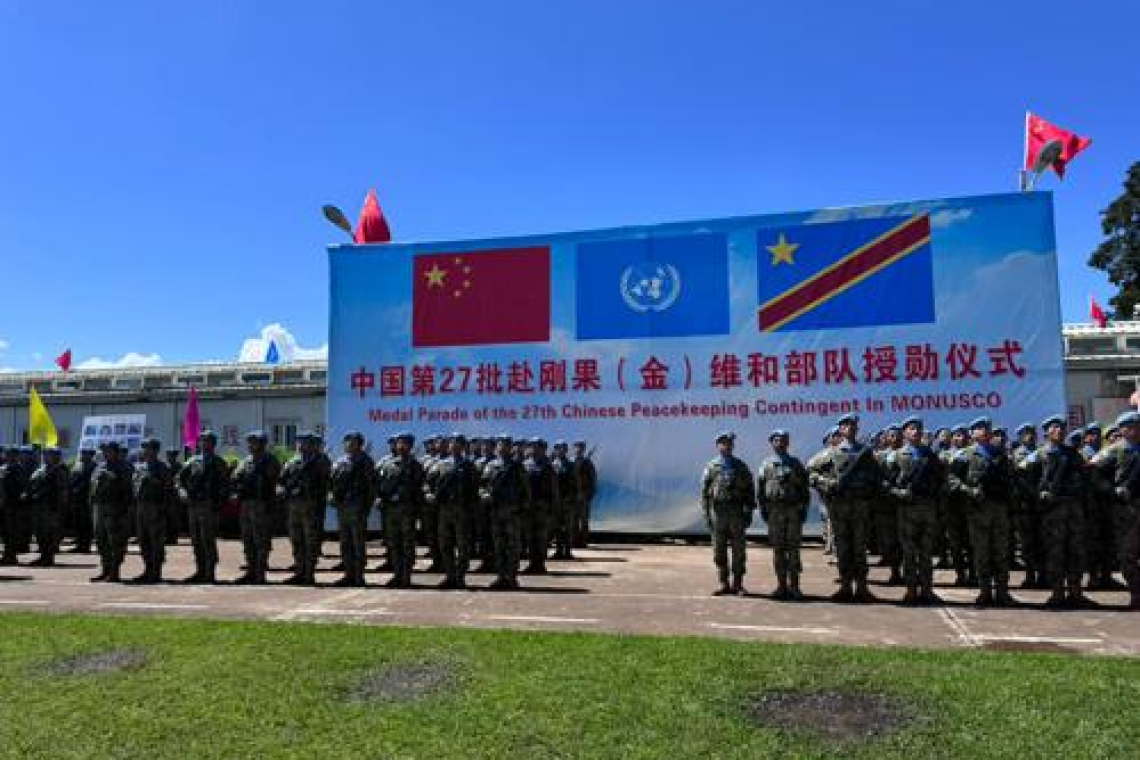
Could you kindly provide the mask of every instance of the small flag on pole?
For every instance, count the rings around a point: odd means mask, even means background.
[[[183,444],[186,449],[194,450],[201,432],[201,425],[198,400],[198,396],[195,388],[191,387],[184,415],[183,434]]]
[[[35,388],[30,389],[29,402],[29,443],[47,447],[58,445],[58,434],[53,421],[47,409]]]
[[[391,231],[380,206],[375,189],[370,189],[368,193],[356,227],[354,236],[355,242],[359,244],[374,243],[386,243],[391,241]]]
[[[1046,168],[1051,168],[1059,177],[1063,177],[1067,163],[1091,144],[1091,140],[1061,128],[1031,113],[1027,113],[1026,122],[1024,171],[1028,172],[1037,171],[1043,168],[1038,166],[1039,160],[1047,149],[1057,154],[1051,158],[1046,154],[1045,160],[1049,162]],[[1057,144],[1050,148],[1053,143]]]
[[[265,359],[265,363],[274,365],[279,363],[280,357],[277,345],[275,341],[271,340],[268,345]]]
[[[1096,323],[1099,328],[1106,328],[1108,321],[1106,313],[1093,296],[1089,296],[1089,315],[1091,320]]]
[[[68,349],[55,359],[55,362],[63,372],[68,372],[72,365],[72,353],[70,349]]]

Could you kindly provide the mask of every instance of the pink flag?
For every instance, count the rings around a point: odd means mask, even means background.
[[[195,388],[191,387],[185,412],[183,430],[183,446],[193,451],[197,447],[197,442],[201,432],[198,398]]]

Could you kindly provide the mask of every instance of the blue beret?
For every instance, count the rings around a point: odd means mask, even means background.
[[[563,439],[558,440],[554,442],[554,447],[560,447],[564,448],[568,447],[567,441]]]
[[[913,425],[920,427],[924,427],[924,423],[921,417],[917,415],[912,415],[903,420],[900,427],[904,428]]]
[[[969,432],[968,427],[964,424],[957,424],[952,426],[950,430],[952,434],[961,433],[965,434]]]
[[[1115,433],[1119,431],[1119,427],[1114,424],[1107,427],[1104,431],[1104,435],[1106,438],[1111,436]]]
[[[21,454],[35,454],[35,448],[30,445],[21,445],[17,451]]]
[[[1130,410],[1124,412],[1119,415],[1115,423],[1116,427],[1130,426],[1140,424],[1140,412]]]
[[[46,455],[61,455],[62,451],[58,446],[49,446],[44,449],[43,452]]]
[[[993,428],[993,433],[997,434],[1001,434],[1003,436],[1007,436],[1008,434],[1007,428],[1001,426]]]
[[[528,444],[532,446],[541,446],[545,445],[545,440],[540,437],[536,436],[529,439]]]
[[[726,442],[733,443],[735,439],[735,433],[728,431],[721,431],[717,436],[715,440],[716,443]]]
[[[396,441],[405,441],[411,444],[415,444],[415,435],[409,431],[402,431],[396,434]],[[435,440],[433,439],[426,439],[429,440]]]
[[[1084,432],[1090,432],[1095,431],[1099,433],[1102,431],[1102,425],[1097,421],[1093,421],[1088,424],[1084,427]]]
[[[314,433],[310,431],[306,430],[305,431],[301,431],[296,434],[295,440],[301,442],[309,441],[309,442],[313,441],[316,437]]]
[[[1083,436],[1083,430],[1079,428],[1069,432],[1066,438],[1068,441],[1075,444],[1080,442]]]
[[[116,441],[112,440],[111,441],[107,441],[102,444],[103,451],[111,451],[122,452],[122,446]]]
[[[449,436],[449,440],[453,441],[457,441],[461,443],[466,443],[467,441],[466,437],[462,433],[454,432]]]
[[[858,424],[859,420],[858,415],[854,414],[846,414],[837,419],[835,424],[837,428],[838,427],[845,424],[850,423]]]
[[[1035,431],[1036,429],[1032,423],[1026,422],[1020,425],[1016,428],[1015,433],[1019,436],[1026,432]]]
[[[1043,431],[1054,425],[1059,425],[1062,427],[1066,427],[1066,421],[1064,417],[1060,415],[1054,415],[1047,418],[1040,424]]]
[[[783,438],[789,438],[789,434],[787,430],[783,429],[775,429],[769,433],[768,439],[770,442],[774,439],[778,437]]]
[[[583,446],[583,447],[587,445],[586,441],[582,439],[579,439],[574,441],[574,445],[577,446]]]
[[[210,439],[216,443],[218,439],[217,434],[213,430],[207,429],[201,432],[198,437],[199,440],[206,439]]]
[[[982,415],[976,418],[969,423],[969,428],[971,431],[979,428],[984,428],[988,430],[992,429],[992,420],[987,416]]]
[[[835,426],[833,426],[824,433],[822,444],[827,445],[832,437],[838,432],[838,428]]]
[[[504,433],[499,433],[495,438],[495,442],[505,442],[509,444],[513,442],[511,436]]]
[[[161,450],[161,443],[158,438],[150,437],[143,440],[140,445],[144,449],[152,449],[156,451]]]
[[[246,433],[245,437],[247,441],[252,440],[259,440],[263,442],[267,440],[266,433],[262,430],[253,430]]]

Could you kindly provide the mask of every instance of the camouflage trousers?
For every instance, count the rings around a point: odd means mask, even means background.
[[[1110,573],[1116,565],[1117,555],[1115,544],[1115,506],[1112,500],[1097,493],[1088,497],[1084,503],[1084,554],[1088,571],[1095,574]]]
[[[750,512],[746,513],[745,508],[738,504],[714,504],[708,514],[713,543],[714,562],[722,581],[727,579],[730,568],[733,576],[743,576],[746,571],[746,532],[750,518]],[[729,554],[731,548],[731,563]]]
[[[971,504],[967,509],[967,521],[975,571],[981,584],[985,585],[994,582],[1001,584],[1008,584],[1009,572],[1009,555],[1008,551],[1010,527],[1009,508],[1007,504],[990,500],[977,504]]]
[[[525,524],[526,528],[527,556],[530,566],[537,569],[545,569],[549,543],[552,512],[551,503],[537,501],[532,503],[531,508],[527,514]]]
[[[885,563],[892,567],[899,566],[901,558],[899,517],[900,509],[896,499],[887,496],[883,496],[874,502],[872,509],[873,523],[878,554]]]
[[[1040,516],[1037,504],[1031,501],[1023,501],[1018,505],[1013,522],[1016,532],[1016,543],[1020,548],[1021,558],[1027,571],[1035,573],[1044,572],[1044,549],[1042,541]]]
[[[496,572],[499,578],[514,582],[517,578],[519,559],[521,551],[521,518],[514,506],[496,506],[492,505],[490,512],[491,528],[494,551]]]
[[[34,527],[36,542],[41,558],[49,561],[53,560],[58,549],[61,536],[60,532],[62,516],[56,506],[47,504],[35,507]]]
[[[1076,584],[1080,582],[1085,565],[1083,531],[1083,510],[1080,500],[1060,499],[1051,503],[1041,505],[1041,529],[1045,555],[1045,568],[1051,585],[1055,588],[1061,588],[1065,583]]]
[[[345,577],[357,582],[363,582],[366,563],[367,518],[370,504],[350,501],[336,504],[341,559],[344,566]],[[307,522],[310,531],[313,523],[311,514],[306,514]],[[309,551],[312,551],[312,536],[309,536]]]
[[[1119,564],[1132,593],[1140,593],[1140,502],[1115,504],[1115,537]]]
[[[838,571],[843,582],[861,581],[866,579],[868,572],[866,553],[866,535],[871,506],[870,499],[834,497],[829,504],[829,517],[835,541]]]
[[[486,563],[493,563],[494,555],[493,540],[489,505],[480,502],[476,507],[473,513],[473,529],[472,534],[474,550],[471,556],[478,557]]]
[[[245,559],[250,573],[258,579],[263,579],[267,569],[272,540],[269,503],[258,500],[247,500],[242,502],[240,516],[240,527]]]
[[[384,507],[387,514],[387,543],[388,555],[394,578],[401,582],[409,583],[416,559],[415,509],[411,504],[397,504],[388,502]],[[428,511],[434,510],[434,506],[428,505]]]
[[[135,515],[137,535],[141,556],[146,574],[159,574],[165,559],[165,540],[167,525],[166,505],[162,503],[148,502],[141,502],[136,505]]]
[[[468,535],[470,511],[459,504],[440,504],[438,508],[438,525],[440,557],[446,578],[454,582],[464,582],[469,563],[469,548]]]
[[[218,509],[215,504],[205,501],[191,501],[188,507],[189,532],[195,560],[196,569],[199,574],[212,574],[218,563],[217,533],[218,529]]]
[[[118,572],[124,560],[130,532],[129,527],[129,511],[118,507],[107,505],[96,505],[94,511],[95,537],[103,571]]]
[[[907,586],[920,585],[927,589],[933,589],[933,560],[939,524],[937,504],[919,501],[901,505],[898,511],[897,529],[900,541],[903,572]]]
[[[585,547],[589,539],[591,515],[592,499],[583,499],[577,499],[577,512],[575,520],[574,540],[578,546]]]
[[[801,551],[803,524],[805,516],[803,509],[798,504],[772,503],[767,506],[767,521],[769,541],[772,547],[774,569],[778,577],[788,574],[798,574],[802,573]]]
[[[428,505],[420,516],[423,542],[427,547],[433,565],[437,564],[440,556],[439,549],[439,512],[435,507]]]
[[[576,500],[568,499],[556,502],[553,509],[553,535],[556,558],[568,555],[575,543],[577,504]]]
[[[290,499],[287,506],[288,529],[293,559],[297,574],[306,581],[312,583],[315,578],[315,572],[319,557],[323,536],[324,503],[301,499]]]

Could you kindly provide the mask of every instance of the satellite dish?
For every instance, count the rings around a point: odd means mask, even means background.
[[[1040,151],[1032,169],[1034,173],[1040,174],[1051,167],[1061,156],[1063,146],[1060,140],[1055,139],[1049,141]]]
[[[333,205],[322,205],[322,210],[325,217],[328,221],[345,232],[355,240],[351,223],[340,209]]]

